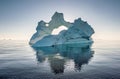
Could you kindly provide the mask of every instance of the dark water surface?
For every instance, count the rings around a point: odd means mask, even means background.
[[[1,40],[0,43],[0,79],[120,79],[120,41],[107,41],[99,40],[95,41],[93,45],[92,46],[84,45],[62,45],[50,47],[35,48],[31,48],[28,44],[28,41],[21,41],[5,40]]]

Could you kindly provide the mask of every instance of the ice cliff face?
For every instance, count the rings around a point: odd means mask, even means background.
[[[81,19],[81,18],[76,19],[74,22],[74,23],[67,22],[65,21],[62,13],[55,12],[55,13],[52,17],[51,21],[49,23],[43,22],[45,21],[40,21],[38,24],[37,28],[36,29],[37,32],[32,36],[29,43],[34,47],[49,46],[51,46],[59,44],[64,44],[79,43],[87,43],[92,42],[91,37],[91,36],[94,32],[93,28],[86,22],[82,20]],[[63,25],[65,26],[69,29],[68,30],[64,30],[62,31],[57,35],[53,35],[51,34],[54,29],[59,27]]]

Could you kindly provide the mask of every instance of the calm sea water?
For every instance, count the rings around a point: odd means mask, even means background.
[[[21,41],[5,40],[1,40],[0,43],[0,79],[120,79],[120,41],[110,41],[98,40],[94,42],[92,46],[90,46],[84,45],[86,46],[80,45],[66,45],[50,47],[34,48],[30,47],[28,43],[28,41]]]

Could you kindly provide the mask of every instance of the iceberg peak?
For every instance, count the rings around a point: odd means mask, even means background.
[[[52,19],[60,19],[64,20],[63,13],[61,13],[55,12],[53,16],[52,15]]]

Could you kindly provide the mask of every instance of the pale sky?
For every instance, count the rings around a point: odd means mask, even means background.
[[[43,21],[49,22],[52,16],[56,11],[62,13],[64,13],[64,17],[66,21],[68,21],[72,22],[76,19],[80,17],[82,18],[82,20],[86,21],[94,28],[95,32],[94,36],[93,34],[93,39],[103,39],[116,40],[120,40],[120,30],[119,32],[120,26],[120,0],[0,0],[0,39],[10,39],[29,40],[31,37],[33,33],[35,33],[36,30],[35,29],[37,25],[37,23],[41,20],[45,20]]]

